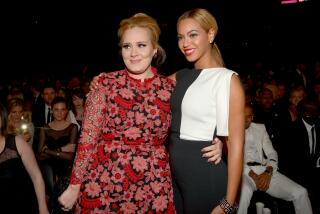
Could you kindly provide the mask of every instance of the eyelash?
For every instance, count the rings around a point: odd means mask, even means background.
[[[191,33],[193,34],[188,35],[188,37],[193,38],[197,37],[199,35],[195,33]],[[177,40],[179,41],[183,39],[183,37],[181,36],[177,36]]]
[[[125,44],[121,47],[124,49],[129,49],[131,46],[129,44]],[[139,48],[143,48],[147,46],[146,44],[139,44],[137,45]]]
[[[193,33],[188,36],[191,38],[193,38],[199,35],[195,33]]]

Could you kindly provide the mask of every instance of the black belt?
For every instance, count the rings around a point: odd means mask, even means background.
[[[247,162],[246,164],[249,166],[259,166],[264,165],[258,162]]]

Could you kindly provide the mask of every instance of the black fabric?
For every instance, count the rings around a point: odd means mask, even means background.
[[[201,73],[195,70],[186,68],[181,70],[176,73],[176,78],[177,84],[171,96],[171,104],[172,118],[170,130],[171,133],[178,133],[180,132],[181,120],[181,103],[187,88],[191,85],[200,74]]]
[[[201,149],[211,144],[211,141],[188,141],[179,139],[177,135],[170,135],[170,143],[169,147],[170,155],[170,164],[176,185],[174,187],[175,204],[179,210],[183,210],[184,211],[179,213],[190,214],[196,213],[199,214],[209,214],[212,210],[226,194],[227,180],[227,168],[226,163],[222,160],[219,164],[215,165],[207,161],[207,158],[202,157]],[[183,200],[175,200],[179,199]]]
[[[5,144],[6,143],[5,147],[8,148],[15,150],[19,156],[19,153],[18,153],[15,141],[15,136],[13,135],[8,135],[6,138]]]
[[[181,104],[184,96],[188,88],[197,78],[201,72],[194,69],[184,69],[177,72],[176,77],[177,84],[171,97],[172,123],[171,121],[169,144],[170,162],[172,171],[175,207],[178,213],[191,214],[195,213],[200,214],[209,214],[212,210],[226,194],[227,180],[227,168],[226,164],[223,160],[217,165],[207,162],[207,159],[202,157],[201,149],[211,144],[211,141],[190,141],[179,139],[181,123]],[[213,133],[213,138],[215,137],[215,133]]]
[[[32,182],[21,160],[19,154],[16,158],[8,159],[0,164],[0,213],[3,214],[29,213],[31,214],[38,213],[37,201]],[[14,150],[18,153],[15,142],[15,136],[9,135],[6,139],[5,145],[5,149],[8,148]]]
[[[311,129],[312,138],[311,151],[312,155],[314,155],[315,151],[315,142],[316,144],[315,139],[315,128],[314,125]]]
[[[51,122],[51,109],[49,106],[47,114],[47,123],[46,121],[47,124]]]

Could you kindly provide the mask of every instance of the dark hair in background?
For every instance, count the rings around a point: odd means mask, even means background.
[[[0,130],[1,133],[0,133],[2,136],[6,136],[7,134],[7,111],[3,104],[1,102],[0,105],[0,124],[1,122],[0,127],[1,125]]]
[[[68,104],[66,98],[59,96],[55,97],[52,101],[51,106],[53,108],[55,104],[60,103],[64,103],[66,106],[68,110]]]

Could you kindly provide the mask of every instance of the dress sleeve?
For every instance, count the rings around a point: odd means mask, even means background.
[[[83,126],[81,132],[74,163],[70,181],[71,184],[81,184],[85,175],[88,171],[89,164],[91,159],[94,158],[95,153],[94,150],[99,141],[100,135],[105,122],[106,100],[105,88],[100,86],[99,89],[90,92],[87,97],[85,105],[85,109],[83,122]]]
[[[72,126],[72,128],[70,136],[70,142],[68,143],[72,144],[76,144],[77,143],[78,131],[78,126],[77,128],[76,124]]]

